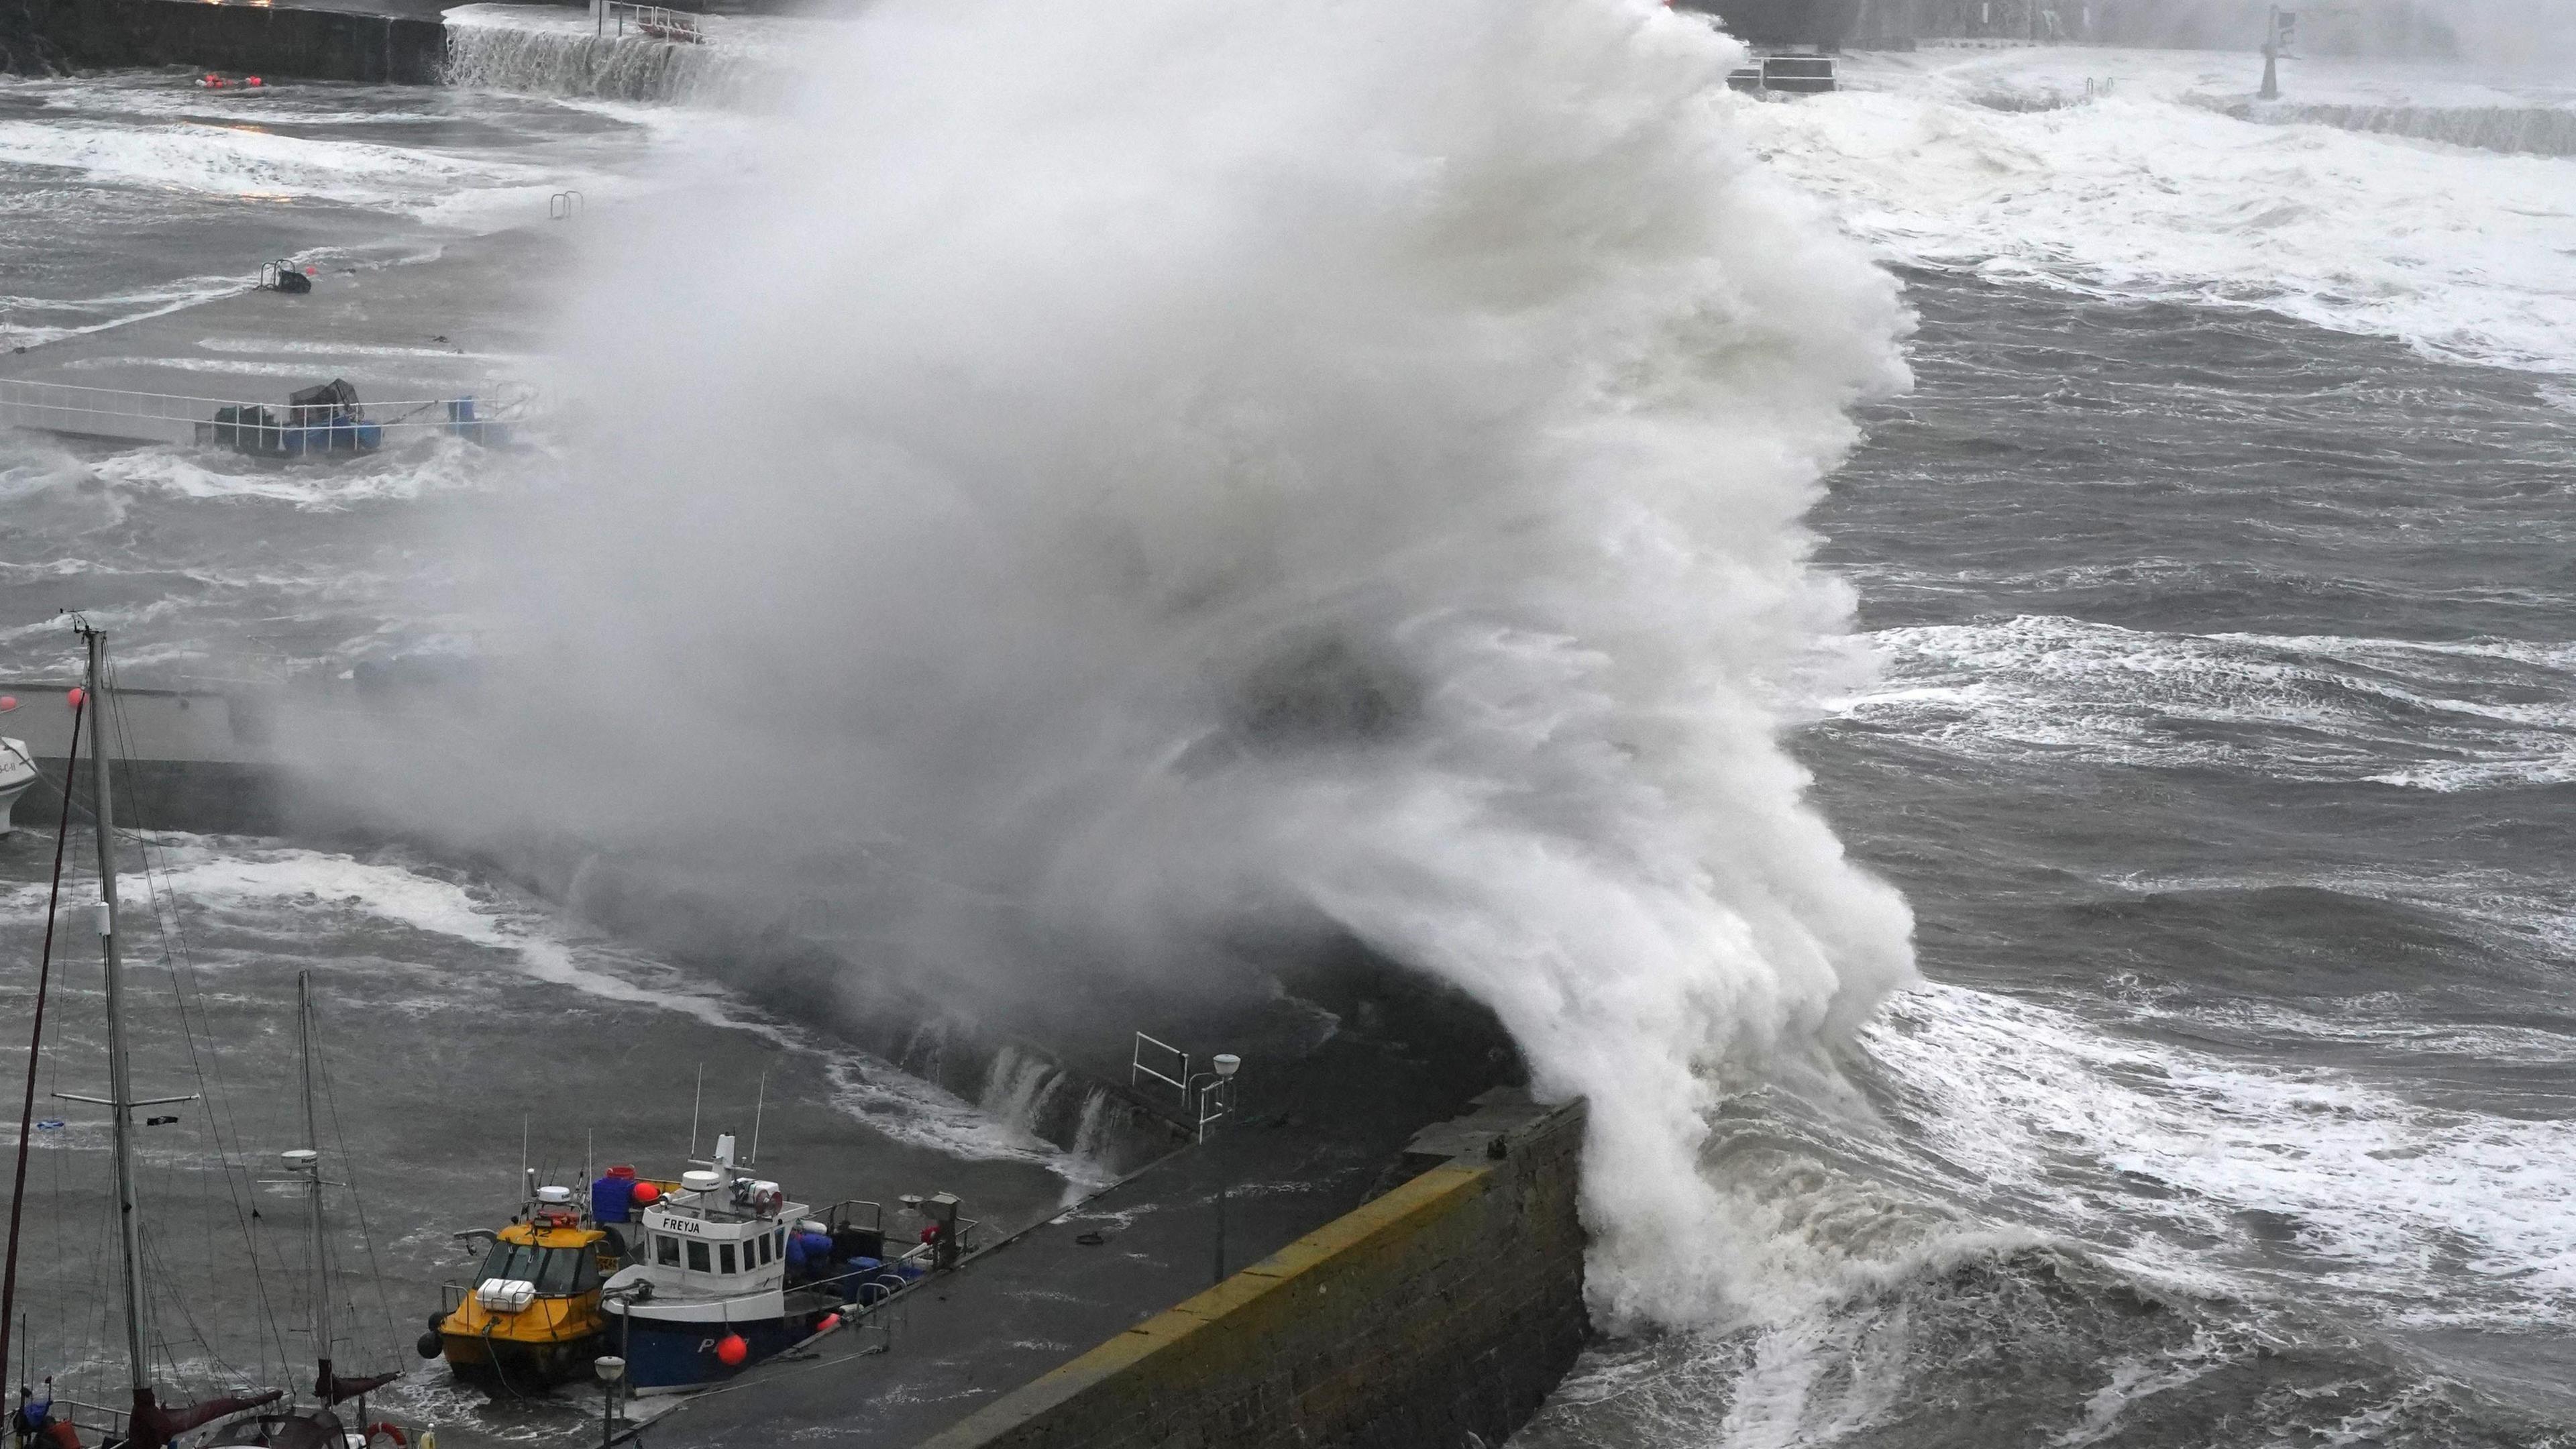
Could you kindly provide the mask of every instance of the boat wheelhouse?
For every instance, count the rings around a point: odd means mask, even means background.
[[[927,1275],[938,1243],[957,1241],[953,1207],[940,1232],[906,1254],[889,1255],[877,1203],[841,1202],[821,1211],[788,1199],[778,1183],[735,1171],[733,1136],[719,1136],[714,1158],[644,1208],[632,1250],[635,1261],[607,1283],[605,1309],[617,1321],[612,1341],[635,1393],[674,1392],[716,1383],[838,1326],[845,1312],[892,1295]]]

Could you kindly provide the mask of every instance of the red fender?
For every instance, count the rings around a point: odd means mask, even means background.
[[[366,1442],[371,1446],[379,1435],[387,1436],[402,1449],[408,1449],[409,1442],[403,1431],[396,1425],[390,1422],[381,1421],[364,1425],[364,1434]]]

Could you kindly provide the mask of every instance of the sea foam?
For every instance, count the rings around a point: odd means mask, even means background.
[[[1846,65],[1856,89],[1794,105],[1753,106],[1747,112],[1769,158],[1838,203],[1847,224],[1889,258],[2110,296],[2269,310],[2337,331],[2396,337],[2435,357],[2564,373],[2576,372],[2576,273],[2564,264],[2576,237],[2576,158],[2500,155],[2310,125],[2261,125],[2215,113],[2193,90],[2211,58],[2079,49],[1952,71],[1870,59]],[[2009,112],[1978,101],[1996,86],[2012,97],[2081,98],[2084,78],[2114,80],[2106,96],[2045,109]],[[2444,87],[2399,72],[2393,81],[2440,97]],[[2361,79],[2343,79],[2335,94],[2374,94]]]

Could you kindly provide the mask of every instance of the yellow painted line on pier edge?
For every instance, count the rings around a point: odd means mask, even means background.
[[[1493,1172],[1489,1166],[1451,1163],[1433,1168],[1301,1238],[1216,1285],[1156,1315],[988,1405],[921,1444],[920,1449],[966,1449],[1011,1443],[1013,1430],[1166,1354],[1186,1349],[1215,1355],[1250,1349],[1270,1324],[1299,1311],[1300,1298],[1364,1290],[1380,1260],[1392,1258],[1481,1196]],[[1228,1344],[1202,1337],[1223,1331],[1244,1338],[1242,1344]]]

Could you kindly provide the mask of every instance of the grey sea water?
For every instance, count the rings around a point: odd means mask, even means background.
[[[1815,516],[1827,563],[1853,580],[1885,674],[1798,740],[1844,838],[1914,902],[1925,987],[1897,999],[1847,1060],[1870,1125],[1779,1092],[1738,1099],[1705,1159],[1804,1245],[1805,1299],[1757,1324],[1598,1347],[1523,1441],[1532,1444],[2552,1444],[2575,1434],[2576,1213],[2569,1206],[2576,1026],[2570,1001],[2576,626],[2576,421],[2533,375],[2428,362],[2394,343],[2324,332],[2263,313],[2093,300],[1916,271],[1918,391],[1870,417],[1870,436]]]
[[[2576,1030],[2570,804],[2576,801],[2576,415],[2547,376],[2454,363],[2252,307],[2131,301],[1955,272],[1912,270],[1914,394],[1879,407],[1813,516],[1822,566],[1851,582],[1878,682],[1820,707],[1794,743],[1844,841],[1913,902],[1925,984],[1898,997],[1842,1055],[1840,1083],[1748,1090],[1725,1104],[1702,1167],[1777,1247],[1736,1323],[1599,1344],[1520,1443],[1532,1445],[2546,1445],[2576,1437],[2569,1329],[2576,1316]],[[280,1134],[283,1011],[299,969],[315,973],[391,1303],[367,1308],[397,1357],[454,1252],[445,1235],[505,1212],[523,1130],[542,1160],[676,1157],[698,1063],[738,1110],[772,1051],[788,1049],[767,1090],[777,1158],[850,1164],[834,1196],[937,1178],[1008,1215],[1044,1210],[1077,1169],[997,1122],[472,874],[411,853],[339,853],[268,840],[177,838],[155,848],[174,907],[167,969],[227,1057],[224,1129],[157,1169],[206,1319],[165,1321],[173,1355],[211,1373],[246,1340],[273,1362],[302,1353],[215,1243],[261,1193],[252,1156]],[[366,259],[468,227],[472,206],[643,167],[668,117],[524,97],[323,86],[226,113],[170,75],[0,87],[6,326],[36,338],[194,296],[274,251]],[[529,484],[533,464],[429,446],[330,471],[0,433],[0,676],[61,675],[72,652],[55,607],[95,609],[137,680],[178,682],[246,667],[336,672],[409,651],[471,647],[414,607],[444,518]],[[98,1271],[97,1134],[72,1120],[46,1145],[37,1182],[63,1238],[39,1283],[59,1306]],[[393,1396],[454,1444],[575,1441],[588,1410],[459,1394],[426,1369]],[[37,937],[46,841],[30,829],[0,843],[0,978],[22,987]],[[96,1366],[108,1321],[62,1308],[30,1322],[30,1360]],[[72,967],[51,1080],[77,1091],[95,966]],[[147,1055],[179,1076],[176,1019],[161,1017]],[[230,1175],[184,1166],[229,1149]]]

